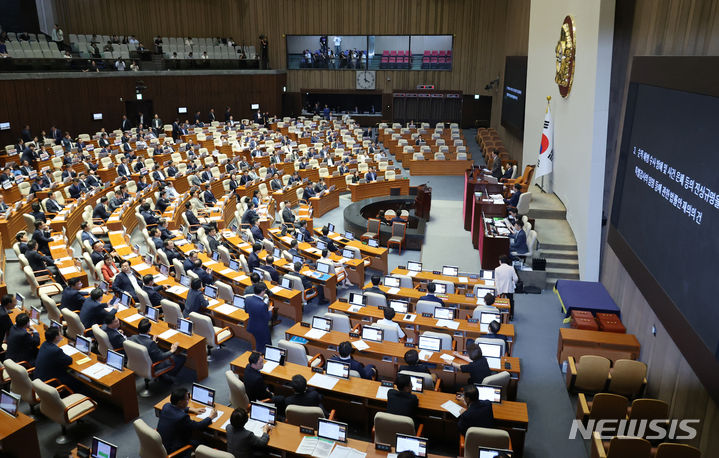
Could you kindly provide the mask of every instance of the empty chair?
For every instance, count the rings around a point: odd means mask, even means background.
[[[475,427],[471,427],[466,432],[466,436],[460,436],[460,455],[466,458],[478,458],[478,452],[480,447],[485,448],[506,449],[510,449],[510,440],[509,433],[502,429]]]
[[[612,438],[606,450],[597,432],[593,432],[592,449],[591,456],[599,458],[649,458],[651,455],[651,443],[645,439],[637,437],[619,436]]]
[[[182,311],[179,305],[176,303],[167,299],[161,299],[161,305],[163,316],[163,321],[167,322],[171,327],[177,327],[179,322],[179,318],[182,317]]]
[[[232,332],[229,327],[220,328],[214,326],[210,317],[196,312],[193,312],[188,316],[193,323],[193,332],[205,338],[208,351],[208,361],[212,361],[211,350],[215,346],[219,347],[226,341],[232,338]]]
[[[482,382],[483,385],[487,385],[498,386],[502,388],[502,398],[506,400],[506,392],[510,379],[510,373],[506,371],[502,371],[488,376],[483,379]]]
[[[54,387],[47,384],[40,380],[33,380],[32,386],[40,401],[40,411],[51,420],[61,425],[62,434],[55,439],[56,444],[67,444],[70,440],[65,436],[67,425],[74,423],[95,410],[97,404],[94,400],[82,394],[76,394],[65,388],[70,394],[63,398],[61,398],[59,391]]]
[[[645,363],[639,361],[624,359],[615,360],[614,366],[609,373],[609,382],[608,391],[612,393],[619,394],[632,398],[641,395],[647,382],[646,377],[647,367]]]
[[[233,407],[247,409],[250,404],[246,391],[245,385],[232,370],[227,370],[225,373],[226,378],[230,392],[230,402]]]
[[[387,307],[387,299],[385,295],[377,293],[371,292],[364,292],[364,295],[367,299],[367,305],[371,306],[382,307]]]
[[[434,279],[436,280],[432,280],[433,283],[444,284],[446,288],[446,293],[449,294],[454,294],[455,290],[455,286],[453,282],[445,280],[438,280]]]
[[[323,364],[322,357],[318,354],[314,356],[308,355],[305,347],[298,343],[282,339],[278,342],[277,346],[282,349],[285,349],[287,353],[286,361],[303,366],[318,367]]]
[[[429,313],[433,315],[436,307],[441,306],[438,302],[425,300],[418,300],[415,311],[419,314]]]
[[[73,340],[79,335],[84,336],[88,330],[84,326],[80,319],[78,314],[66,308],[62,308],[61,312],[67,324],[66,335],[68,339]]]
[[[123,342],[123,344],[127,358],[126,367],[131,370],[137,375],[144,378],[145,388],[137,394],[142,397],[149,397],[151,394],[149,390],[150,381],[174,369],[174,362],[169,358],[153,363],[146,347],[128,339]],[[170,363],[165,366],[161,364],[166,361]]]
[[[302,426],[307,426],[317,430],[318,424],[318,419],[325,418],[324,410],[320,407],[312,406],[289,405],[286,409],[286,422],[293,425]]]
[[[587,401],[586,397],[583,393],[579,393],[578,397],[577,412],[577,418],[583,421],[592,419],[596,420],[609,419],[622,419],[626,418],[626,413],[628,402],[627,398],[623,396],[607,393],[599,393],[595,395],[591,401]]]
[[[32,382],[26,368],[10,359],[6,359],[4,362],[6,372],[10,379],[10,390],[14,393],[20,395],[21,399],[29,404],[32,413],[34,413],[34,408],[40,401],[34,392]]]
[[[59,283],[49,282],[41,284],[38,282],[44,279],[44,277],[36,278],[30,266],[25,265],[23,269],[26,279],[31,288],[31,292],[34,297],[39,297],[39,294],[44,294],[50,296],[61,294],[63,290],[62,286]]]
[[[700,458],[701,454],[700,450],[690,445],[674,443],[661,443],[657,448],[655,458]]]
[[[378,412],[374,418],[374,425],[372,430],[373,436],[373,442],[380,443],[389,444],[394,447],[396,446],[396,437],[397,433],[415,436],[415,427],[413,419],[406,416],[390,414],[385,412]],[[420,435],[423,428],[421,424],[416,435]]]
[[[582,355],[576,365],[573,356],[568,356],[567,386],[571,393],[573,391],[598,392],[604,390],[607,380],[611,363],[608,359],[601,356],[591,355]]]
[[[667,419],[668,417],[669,406],[665,401],[656,399],[648,399],[640,398],[633,401],[629,410],[629,419],[633,419],[640,420],[644,419],[648,420],[661,419]]]
[[[367,222],[367,229],[365,233],[361,235],[361,240],[364,241],[370,239],[376,239],[379,237],[380,225],[380,219],[370,218]]]
[[[401,254],[405,239],[406,229],[406,225],[407,224],[403,223],[396,222],[392,224],[392,232],[391,236],[387,242],[387,247],[390,248],[394,244],[398,249],[400,254]]]
[[[138,419],[132,422],[139,440],[139,458],[170,458],[163,444],[160,434],[141,419]],[[172,456],[178,456],[193,449],[191,445],[187,445],[173,452]]]
[[[351,329],[350,321],[348,316],[340,313],[334,313],[328,312],[323,315],[324,318],[328,318],[332,321],[331,328],[332,330],[344,333],[350,333]]]
[[[39,295],[41,302],[45,309],[49,320],[53,320],[62,323],[62,315],[58,307],[56,302],[49,296],[41,292]]]
[[[402,370],[397,373],[410,376],[421,377],[423,380],[423,389],[430,390],[439,391],[439,387],[441,383],[441,378],[438,377],[436,381],[434,379],[431,374],[423,372],[418,372],[406,370]]]
[[[194,458],[234,458],[234,455],[228,452],[209,447],[205,445],[201,444],[195,450]]]

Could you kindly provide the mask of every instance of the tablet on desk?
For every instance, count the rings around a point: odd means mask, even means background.
[[[407,270],[415,272],[421,272],[422,270],[422,263],[413,261],[408,261],[407,264]]]
[[[20,399],[20,396],[5,390],[1,390],[0,393],[0,410],[13,417],[16,417],[18,412],[18,407]]]
[[[284,277],[281,279],[280,286],[282,286],[284,288],[288,289],[292,289],[292,282],[290,278]]]
[[[436,352],[440,351],[441,347],[441,339],[436,337],[424,336],[420,335],[418,339],[418,348],[421,350]]]
[[[384,279],[384,286],[386,286],[392,288],[399,288],[400,286],[400,279],[396,277],[390,276],[385,276]]]
[[[344,238],[346,238],[348,240],[354,240],[354,236],[352,232],[346,231],[344,234]]]
[[[487,400],[493,403],[501,403],[501,396],[502,388],[498,386],[478,384],[474,384],[478,392],[478,400]]]
[[[190,287],[190,280],[189,276],[185,275],[181,275],[180,280],[180,284],[188,288]]]
[[[293,260],[292,261],[293,263],[297,263],[304,264],[304,261],[302,257],[298,256],[293,256]]]
[[[317,249],[321,251],[327,249],[327,243],[323,241],[319,240],[318,239],[316,246]]]
[[[375,248],[379,247],[379,241],[375,239],[368,239],[368,246]]]
[[[103,280],[104,281],[100,281],[98,288],[101,289],[105,294],[108,290],[108,286],[109,287],[108,283]]]
[[[40,309],[34,306],[32,306],[30,312],[30,317],[31,323],[35,325],[39,324],[40,310]]]
[[[318,262],[317,265],[317,271],[318,271],[324,274],[329,274],[330,272],[330,264],[323,262]]]
[[[363,294],[359,293],[350,293],[349,296],[349,303],[355,305],[364,306],[365,304],[365,298]]]
[[[492,448],[480,447],[478,451],[478,458],[512,458],[513,454],[512,450],[498,449]]]
[[[422,437],[412,436],[397,433],[396,438],[396,452],[399,453],[406,451],[412,451],[418,457],[426,457],[427,453],[427,439]]]
[[[257,402],[251,402],[250,411],[250,419],[264,423],[274,425],[276,421],[275,419],[276,415],[276,407],[270,406]]]
[[[118,448],[114,445],[97,437],[93,437],[92,441],[91,450],[91,458],[116,458]]]
[[[447,288],[446,284],[442,283],[434,283],[435,287],[435,294],[446,294],[447,292]]]
[[[313,328],[328,332],[331,330],[332,321],[330,319],[322,317],[314,316],[312,320],[312,328]]]
[[[434,312],[434,318],[439,319],[449,320],[453,320],[454,318],[454,309],[446,307],[435,307]]]
[[[286,350],[281,348],[267,345],[265,348],[265,356],[264,356],[266,360],[278,363],[280,365],[284,365],[284,361],[286,356]]]
[[[214,407],[215,390],[204,386],[197,383],[193,383],[191,391],[191,399],[194,401],[209,407]]]
[[[178,318],[178,331],[186,335],[191,336],[193,332],[193,322],[190,320],[182,318]]]
[[[408,312],[408,302],[405,301],[394,300],[390,301],[389,306],[397,313],[402,313],[404,314]]]
[[[443,266],[442,271],[442,275],[449,276],[458,276],[458,267],[456,266]]]
[[[424,388],[424,381],[423,377],[410,375],[411,389],[414,392],[422,393]]]
[[[75,343],[75,349],[80,352],[86,355],[89,354],[91,346],[91,340],[83,336],[77,335]]]
[[[325,419],[318,419],[318,430],[317,435],[322,438],[334,441],[343,442],[347,442],[347,425],[348,424]]]
[[[327,360],[326,371],[327,375],[345,379],[349,379],[350,366],[349,363],[339,362],[341,361]]]
[[[106,364],[112,368],[117,371],[122,371],[124,367],[124,355],[120,353],[113,350],[108,350],[107,353]]]
[[[364,326],[362,329],[362,339],[371,341],[376,342],[383,342],[383,330],[380,328],[368,326]]]
[[[156,322],[158,322],[159,318],[159,311],[157,308],[153,307],[147,307],[146,310],[145,317],[151,321]]]
[[[238,261],[233,259],[231,259],[228,266],[230,269],[236,271],[236,272],[240,270],[240,265]]]
[[[485,343],[481,343],[477,342],[477,346],[478,345],[482,351],[483,356],[488,357],[500,358],[502,355],[502,345],[498,344]]]
[[[207,285],[204,288],[204,295],[211,299],[216,299],[217,297],[217,286]]]
[[[282,256],[281,250],[278,248],[274,248],[273,251],[273,257],[276,259],[280,259]]]
[[[329,223],[328,222],[327,227],[329,231],[330,232],[334,232],[335,228],[335,225],[331,223]]]
[[[354,251],[347,249],[343,249],[342,252],[342,257],[349,259],[354,259]]]

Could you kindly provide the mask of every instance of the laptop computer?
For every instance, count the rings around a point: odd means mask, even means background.
[[[344,234],[344,238],[348,239],[349,240],[354,240],[354,236],[352,232],[346,231]]]
[[[513,454],[512,450],[499,449],[493,448],[479,447],[478,452],[478,458],[512,458]]]
[[[435,286],[435,294],[446,294],[447,288],[447,286],[443,283],[433,283]]]
[[[349,363],[339,362],[341,361],[328,360],[326,367],[326,374],[336,377],[345,379],[349,379],[350,366]]]
[[[284,288],[288,289],[292,289],[292,282],[290,278],[284,277],[281,279],[280,286],[282,286]]]
[[[322,438],[339,442],[347,442],[347,423],[338,422],[322,418],[318,420],[318,428],[317,435]]]
[[[124,365],[124,355],[118,352],[108,349],[107,353],[106,364],[112,368],[117,371],[123,371]]]
[[[86,355],[89,354],[91,347],[91,340],[83,336],[77,335],[75,343],[75,349],[80,352]]]
[[[502,388],[498,386],[478,384],[474,384],[478,392],[478,400],[487,400],[493,403],[501,403]]]
[[[371,341],[376,342],[383,342],[383,330],[380,328],[368,326],[363,326],[362,331],[362,339]]]
[[[420,350],[433,351],[441,351],[441,339],[439,338],[427,336],[419,336],[418,341],[418,347]]]
[[[205,285],[204,290],[204,295],[211,299],[216,299],[217,297],[217,292],[218,290],[216,286],[209,285]]]
[[[406,451],[412,451],[418,457],[427,457],[427,438],[425,438],[397,433],[396,438],[396,452],[399,453]]]
[[[318,262],[316,268],[317,266],[317,271],[318,271],[324,274],[329,274],[330,272],[330,264],[323,262]]]
[[[368,246],[376,248],[379,247],[379,241],[375,239],[368,239]]]
[[[318,239],[316,246],[317,249],[321,251],[325,249],[327,249],[327,243],[323,241],[319,240]]]
[[[186,287],[189,288],[191,280],[190,280],[189,276],[185,275],[181,275],[180,279],[180,283],[181,285]]]
[[[93,458],[116,458],[117,454],[118,447],[112,444],[97,437],[93,437],[91,446],[90,457]]]
[[[209,407],[214,407],[215,390],[204,386],[197,383],[193,383],[191,390],[191,399],[194,401]]]
[[[328,222],[327,227],[330,232],[334,232],[335,229],[335,225],[331,223],[329,223]]]
[[[41,312],[39,308],[34,306],[31,306],[30,313],[30,319],[31,323],[35,325],[39,324],[39,320],[40,314]]]
[[[293,264],[298,262],[302,264],[304,264],[304,261],[302,257],[298,256],[293,256],[293,261],[292,259]]]
[[[280,365],[284,365],[286,354],[286,350],[281,348],[267,345],[265,348],[265,354],[264,356],[266,360],[278,363]]]
[[[415,392],[422,393],[424,388],[424,380],[422,377],[410,375],[411,388],[412,392]]]
[[[345,249],[342,250],[342,257],[349,259],[354,259],[354,255],[355,255],[354,251],[350,250],[345,248]]]
[[[453,320],[454,318],[454,309],[447,307],[435,307],[434,312],[434,318],[439,319],[449,320]]]
[[[147,307],[146,310],[145,317],[150,320],[154,322],[158,322],[159,318],[159,311],[157,308],[153,307]]]

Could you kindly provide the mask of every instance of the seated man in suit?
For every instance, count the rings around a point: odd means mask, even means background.
[[[255,219],[259,219],[259,215],[255,212],[254,208],[255,206],[254,204],[250,202],[242,216],[241,221],[242,224],[251,224],[251,222]]]
[[[42,270],[46,270],[53,275],[56,281],[62,285],[65,285],[65,281],[54,263],[55,262],[52,258],[37,251],[37,243],[35,240],[31,240],[26,243],[26,249],[24,253],[29,265],[36,275],[40,275]]]
[[[311,280],[308,276],[299,272],[302,268],[303,264],[302,262],[295,262],[293,266],[293,270],[300,278],[302,282],[303,286],[305,290],[313,288],[317,291],[318,295],[317,294],[318,305],[324,305],[328,303],[324,295],[324,288],[320,286],[315,287]]]
[[[519,219],[514,222],[514,232],[510,236],[510,251],[518,253],[527,253],[529,250],[527,243],[526,233],[523,229],[524,224],[522,220]]]
[[[117,310],[117,306],[108,308],[106,303],[99,302],[104,293],[102,289],[96,288],[91,291],[89,298],[84,301],[79,316],[83,324],[86,329],[90,328],[95,324],[102,325],[105,321],[106,315],[114,315]]]
[[[389,390],[387,394],[387,413],[404,416],[415,419],[418,407],[418,399],[416,395],[412,393],[411,386],[411,381],[409,375],[403,374],[398,374],[395,384],[397,388]]]
[[[79,178],[73,178],[72,180],[72,184],[69,186],[68,191],[69,194],[72,199],[79,199],[81,196],[83,192],[81,187],[79,183]]]
[[[192,278],[190,286],[190,290],[188,291],[183,313],[184,317],[186,318],[193,312],[204,314],[209,306],[209,302],[204,295],[202,290],[203,284],[202,280],[198,278]]]
[[[267,255],[265,259],[265,265],[261,268],[266,271],[270,274],[272,281],[279,283],[279,275],[278,271],[274,268],[273,264],[275,260],[273,256]]]
[[[195,414],[199,414],[204,412],[206,408],[195,408],[189,407],[189,402],[190,396],[187,389],[182,387],[174,389],[170,397],[170,402],[165,404],[160,411],[157,427],[157,431],[162,439],[162,442],[167,452],[171,454],[184,447],[190,444],[193,448],[199,445],[199,441],[191,439],[195,430],[203,430],[207,428],[218,415],[217,411],[211,407],[208,416],[200,421],[195,421],[190,418],[189,413]],[[193,453],[189,450],[177,456],[180,457],[191,457]]]
[[[406,352],[404,356],[404,360],[406,364],[399,366],[398,372],[404,371],[421,372],[426,373],[430,373],[429,368],[424,363],[420,363],[418,352],[414,349],[411,349]]]
[[[112,289],[116,294],[128,293],[133,299],[137,300],[135,290],[139,289],[139,285],[131,269],[129,260],[123,259],[120,264],[120,273],[117,274],[113,280]]]
[[[149,274],[143,275],[142,282],[143,280],[142,290],[147,294],[151,304],[154,307],[159,307],[163,298],[159,291],[164,291],[164,286],[156,285],[154,281],[153,275]]]
[[[203,194],[204,201],[206,205],[214,205],[218,202],[214,195],[211,189],[211,187],[209,184],[205,186],[205,190]]]
[[[92,217],[98,219],[105,221],[109,218],[111,214],[107,208],[108,199],[106,196],[102,196],[97,204],[94,208]]]
[[[140,212],[147,226],[154,226],[158,224],[159,220],[157,216],[152,211],[149,203],[147,201],[141,205]]]
[[[385,292],[380,289],[379,286],[381,281],[381,277],[375,274],[370,277],[372,278],[371,279],[372,287],[366,289],[366,292],[369,292],[379,294],[386,297],[386,296]]]
[[[36,359],[34,377],[45,382],[52,379],[57,379],[63,384],[75,391],[81,386],[81,383],[68,374],[67,371],[73,360],[70,356],[66,355],[58,346],[63,337],[58,328],[50,327],[45,330],[45,342],[41,345]]]
[[[296,218],[291,208],[291,203],[287,200],[284,207],[282,211],[282,219],[285,223],[290,224],[294,224]]]
[[[275,395],[266,384],[261,371],[264,366],[264,359],[263,354],[257,351],[253,351],[248,359],[248,364],[245,369],[244,374],[244,381],[247,396],[250,401],[261,401],[265,399],[271,399],[271,403],[275,404],[279,410],[283,410],[285,400],[283,396]]]
[[[217,251],[221,244],[218,240],[217,235],[217,229],[215,225],[210,225],[205,228],[206,237],[208,241],[210,250],[213,252]]]
[[[180,252],[176,249],[174,243],[170,238],[164,241],[163,253],[164,252],[168,260],[170,266],[172,266],[174,259],[182,260],[182,256]]]
[[[467,431],[470,427],[475,427],[492,428],[494,425],[493,410],[491,401],[487,400],[479,400],[478,391],[475,385],[471,384],[464,387],[463,391],[462,400],[467,408],[458,418],[458,431],[461,435],[465,435]]]
[[[246,410],[242,408],[236,408],[232,413],[230,419],[230,424],[226,426],[227,440],[227,451],[232,454],[234,458],[258,458],[268,456],[267,444],[269,441],[269,437],[268,433],[273,429],[273,425],[268,423],[263,426],[262,431],[262,436],[258,437],[251,431],[244,429],[248,419],[248,414]]]
[[[67,282],[67,286],[63,291],[61,298],[61,307],[69,309],[76,312],[80,311],[85,300],[85,296],[80,291],[83,286],[81,279],[78,277],[72,277]]]
[[[163,248],[164,244],[161,234],[161,230],[157,226],[148,230],[152,242],[155,247],[156,250],[159,250]]]
[[[308,202],[310,198],[316,196],[316,193],[313,186],[312,182],[309,182],[305,188],[303,192],[303,196],[302,199]]]
[[[338,345],[338,355],[333,355],[330,359],[350,364],[350,369],[358,372],[363,379],[371,379],[376,376],[377,372],[374,365],[370,364],[366,366],[351,357],[351,355],[353,348],[349,341],[344,341]]]
[[[120,320],[113,314],[105,314],[103,329],[107,335],[112,348],[124,354],[123,342],[126,338],[120,328]]]
[[[30,319],[28,315],[24,313],[19,313],[16,318],[15,325],[10,328],[7,338],[7,343],[6,358],[12,359],[14,362],[19,363],[25,361],[29,363],[30,367],[34,366],[40,343],[39,333],[30,326]]]
[[[290,243],[290,247],[288,251],[293,257],[295,256],[302,257],[302,256],[298,249],[298,242],[296,239],[292,239]]]
[[[197,216],[194,213],[191,207],[193,205],[189,202],[186,202],[185,205],[186,210],[185,215],[190,226],[190,231],[194,232],[197,230],[201,223]]]
[[[327,226],[323,226],[322,230],[322,234],[324,234],[318,239],[324,241],[327,245],[327,249],[331,252],[335,252],[339,251],[339,249],[335,244],[333,240],[328,237],[329,232],[330,232],[328,227]]]
[[[304,242],[311,243],[314,241],[312,235],[307,228],[306,225],[307,224],[305,220],[303,220],[299,222],[299,226],[298,231],[302,234],[302,238]]]
[[[196,250],[192,250],[194,251],[189,252],[187,257],[183,262],[183,267],[185,271],[191,270],[194,269],[195,261],[199,260],[198,255],[198,251]]]
[[[424,300],[437,302],[438,303],[442,306],[444,306],[444,301],[438,297],[434,294],[436,290],[436,285],[431,282],[427,284],[427,294],[421,297],[420,296],[420,300]]]
[[[293,390],[293,394],[285,398],[285,406],[296,405],[310,407],[320,407],[324,410],[322,403],[322,397],[320,393],[312,388],[307,389],[307,381],[304,376],[298,374],[293,376],[289,384]]]
[[[501,168],[502,165],[498,150],[494,149],[492,153],[492,164],[491,175],[499,180],[503,175]]]
[[[92,244],[92,251],[90,255],[92,261],[94,265],[104,260],[104,257],[106,253],[104,249],[104,245],[102,241],[96,239]]]
[[[455,361],[452,362],[452,365],[463,373],[470,373],[469,383],[474,384],[481,384],[484,379],[492,373],[485,358],[482,353],[481,347],[473,342],[470,342],[467,346],[467,356],[455,351],[454,353],[455,357],[469,363],[461,365]]]
[[[49,248],[49,244],[52,240],[50,232],[45,222],[39,221],[35,221],[34,225],[35,229],[33,234],[32,239],[36,241],[38,246],[38,251],[48,256],[52,256]]]
[[[83,242],[87,241],[91,246],[99,240],[90,230],[89,225],[87,221],[83,221],[81,224],[81,241]]]
[[[265,237],[264,237],[262,229],[259,226],[259,220],[260,219],[256,218],[252,220],[250,230],[255,241],[259,242],[263,241]]]
[[[25,254],[28,248],[28,241],[27,234],[25,231],[21,231],[17,233],[15,237],[17,242],[20,253]]]
[[[377,175],[375,171],[374,167],[370,167],[364,178],[369,182],[376,181],[377,179]]]
[[[203,285],[210,285],[215,283],[215,280],[211,273],[211,268],[204,268],[201,260],[197,259],[194,263],[191,271],[197,275],[201,281]]]
[[[167,195],[167,191],[164,189],[160,191],[159,198],[156,203],[155,206],[156,210],[161,214],[169,207],[171,202],[168,200]]]
[[[155,367],[157,371],[161,370],[173,364],[174,362],[174,368],[167,373],[168,377],[173,377],[178,374],[184,365],[186,358],[182,355],[177,353],[178,346],[177,342],[172,344],[169,351],[162,351],[156,342],[156,338],[149,335],[151,327],[151,322],[146,318],[142,318],[138,325],[138,335],[131,336],[129,340],[147,348],[150,359],[154,363],[161,361],[163,362]]]
[[[260,260],[257,254],[263,250],[263,246],[260,242],[255,242],[252,247],[252,251],[248,257],[247,261],[248,267],[251,271],[260,266]]]
[[[283,186],[278,174],[274,173],[270,182],[270,186],[272,191],[274,191],[281,190]]]
[[[518,204],[520,196],[521,196],[522,192],[522,186],[518,183],[514,185],[514,190],[510,198],[509,199],[505,199],[505,202],[509,208],[510,207],[516,208]]]
[[[34,217],[35,221],[40,221],[45,222],[47,221],[45,213],[42,210],[39,203],[35,201],[32,205],[32,210],[31,215]]]
[[[55,198],[51,195],[48,199],[45,204],[47,212],[53,214],[60,212],[63,208]]]

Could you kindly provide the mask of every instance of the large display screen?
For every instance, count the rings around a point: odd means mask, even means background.
[[[361,70],[451,70],[453,60],[452,53],[453,35],[286,35],[287,69]]]
[[[719,366],[719,300],[716,293],[719,253],[719,156],[717,137],[719,122],[719,98],[714,94],[695,92],[679,84],[660,85],[641,80],[630,82],[614,195],[609,242],[687,359],[701,378],[704,371],[716,371]],[[715,385],[717,378],[703,377],[710,392],[719,387]]]
[[[504,84],[502,98],[501,124],[509,131],[515,135],[521,137],[524,131],[526,79],[527,75],[527,56],[507,56],[505,62]]]

